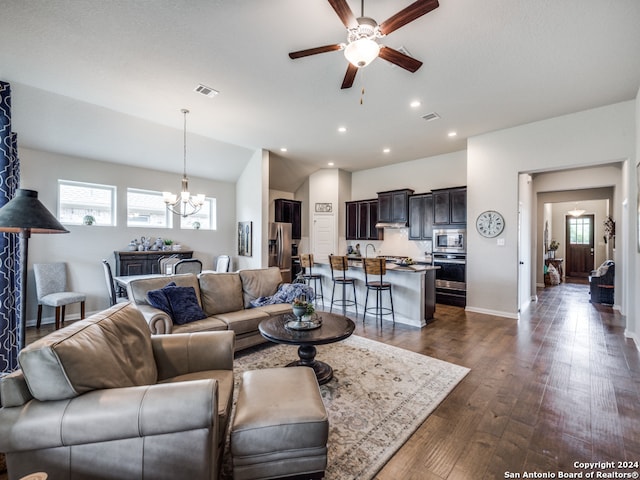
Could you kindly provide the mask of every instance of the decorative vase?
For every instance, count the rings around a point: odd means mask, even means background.
[[[298,306],[294,305],[293,307],[292,305],[293,313],[296,316],[297,320],[301,322],[303,317],[306,313],[307,307],[303,305],[302,306]]]

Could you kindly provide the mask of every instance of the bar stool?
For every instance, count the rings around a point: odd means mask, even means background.
[[[357,317],[357,307],[355,283],[355,278],[345,276],[348,269],[347,256],[338,256],[330,255],[329,257],[333,284],[330,311],[331,313],[334,303],[342,305],[343,315],[346,313],[346,306],[355,306],[356,314]],[[353,300],[346,299],[346,287],[347,283],[351,285],[353,289]],[[338,299],[334,299],[336,285],[342,285],[342,298]]]
[[[379,317],[382,325],[382,316],[391,314],[393,322],[395,324],[395,319],[391,287],[391,283],[383,281],[383,277],[386,273],[386,260],[383,258],[365,258],[363,263],[365,274],[365,281],[367,290],[363,316],[363,324],[368,311],[375,313],[376,323]],[[376,306],[367,308],[368,296],[370,290],[374,290],[376,294]],[[382,291],[389,291],[390,308],[382,306]]]
[[[305,271],[299,276],[304,280],[306,284],[310,286],[311,281],[313,281],[313,288],[315,295],[314,303],[318,304],[317,303],[318,299],[322,299],[322,305],[324,308],[324,301],[322,281],[322,276],[319,274],[314,274],[312,270],[314,263],[313,254],[300,254],[300,265]],[[320,286],[319,293],[318,295],[318,289],[317,287],[318,281]]]

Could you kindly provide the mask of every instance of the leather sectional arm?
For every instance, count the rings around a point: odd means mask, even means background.
[[[41,402],[35,399],[22,407],[2,408],[0,414],[0,436],[0,451],[7,452],[43,449],[158,435],[194,430],[211,429],[216,446],[218,439],[217,391],[218,385],[215,379],[186,382],[97,390],[66,400]],[[171,412],[189,412],[189,415],[172,415]]]
[[[151,338],[153,351],[157,366],[159,381],[189,373],[211,370],[233,370],[233,365],[235,341],[235,333],[231,331],[217,331],[213,332],[200,332],[153,336]]]

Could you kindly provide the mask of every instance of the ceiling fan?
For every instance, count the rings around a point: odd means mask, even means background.
[[[379,24],[372,18],[364,16],[364,0],[361,0],[361,16],[356,18],[345,0],[328,0],[331,5],[347,29],[347,43],[333,44],[289,53],[289,58],[294,59],[343,49],[349,64],[341,88],[346,89],[352,86],[358,69],[366,66],[376,58],[380,57],[392,63],[413,73],[421,67],[422,62],[399,51],[378,43],[376,39],[381,38],[437,8],[439,4],[437,0],[418,0],[408,6],[383,22]]]

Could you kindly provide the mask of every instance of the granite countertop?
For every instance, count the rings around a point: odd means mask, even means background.
[[[387,260],[386,267],[388,271],[406,272],[413,273],[418,272],[422,272],[440,269],[440,267],[435,267],[431,265],[418,263],[410,265],[400,265]],[[350,268],[354,268],[363,269],[362,258],[357,259],[353,258],[348,259],[348,264]],[[315,263],[326,265],[330,263],[327,261],[316,261]]]

